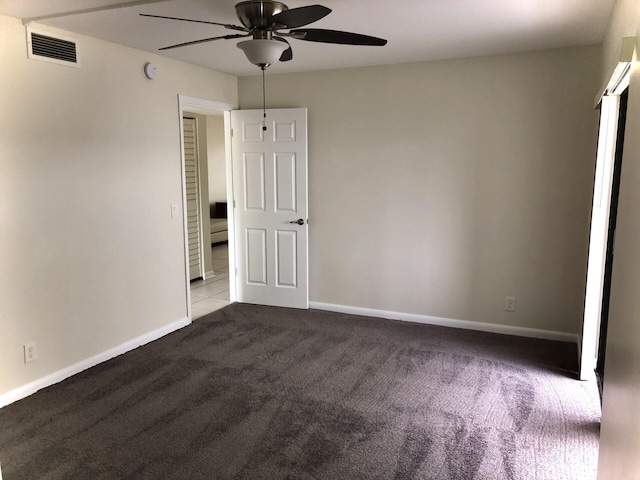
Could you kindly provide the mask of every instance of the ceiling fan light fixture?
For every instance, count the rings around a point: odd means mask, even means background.
[[[280,41],[268,39],[253,39],[240,42],[237,45],[245,54],[249,61],[263,69],[267,68],[271,64],[277,62],[280,58],[282,54],[289,46],[285,43]]]

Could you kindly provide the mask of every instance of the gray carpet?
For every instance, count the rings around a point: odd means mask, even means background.
[[[67,479],[436,479],[595,479],[600,411],[596,386],[575,380],[575,345],[315,311],[303,311],[234,304],[166,337],[100,365],[0,410],[0,458],[4,480]]]

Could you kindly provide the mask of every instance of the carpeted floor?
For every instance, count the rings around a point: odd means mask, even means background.
[[[199,320],[187,328],[100,365],[0,410],[0,459],[4,480],[67,479],[415,479],[567,479],[586,480],[595,479],[600,411],[596,385],[574,380],[575,345],[330,313],[235,304]]]

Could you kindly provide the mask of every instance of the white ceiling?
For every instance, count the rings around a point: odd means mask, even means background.
[[[271,66],[269,74],[376,65],[393,64],[518,52],[568,46],[596,44],[602,41],[615,0],[287,0],[289,8],[319,3],[332,9],[333,13],[308,27],[350,31],[389,39],[386,47],[372,47],[333,45],[291,40],[294,56],[292,61]],[[222,40],[157,53],[157,48],[183,42],[235,32],[216,26],[140,17],[142,13],[238,24],[234,9],[235,0],[157,0],[153,3],[42,20],[41,23],[178,59],[239,76],[260,74],[259,68],[250,64],[235,44],[240,40]],[[21,18],[29,18],[119,4],[136,3],[121,0],[0,0],[0,14]]]

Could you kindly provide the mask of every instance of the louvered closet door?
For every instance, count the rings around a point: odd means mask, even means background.
[[[186,185],[187,214],[189,253],[189,268],[191,280],[202,277],[202,270],[200,232],[198,177],[198,159],[197,154],[196,123],[195,118],[183,118]]]

